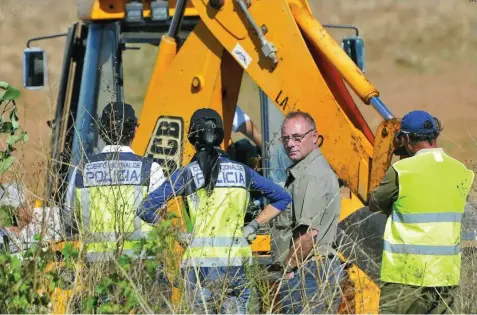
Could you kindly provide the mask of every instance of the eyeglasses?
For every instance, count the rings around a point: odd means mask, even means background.
[[[306,135],[313,131],[315,131],[315,129],[312,129],[303,134],[294,134],[290,136],[284,137],[280,137],[280,141],[285,144],[291,139],[296,142],[300,142],[299,143],[303,140]]]

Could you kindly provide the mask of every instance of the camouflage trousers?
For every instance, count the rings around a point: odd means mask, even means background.
[[[386,314],[451,314],[456,313],[454,299],[454,294],[457,287],[422,287],[407,285],[396,283],[385,283],[381,290],[380,305],[379,313]]]

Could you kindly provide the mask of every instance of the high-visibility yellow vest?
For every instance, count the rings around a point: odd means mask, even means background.
[[[82,172],[77,173],[75,184],[75,194],[81,240],[85,245],[86,257],[87,261],[96,261],[107,260],[114,255],[123,254],[132,256],[134,244],[146,237],[152,227],[136,216],[136,210],[148,193],[151,165],[153,161],[131,153],[116,152],[114,153],[102,153],[91,158],[90,162],[86,163]]]
[[[466,168],[463,164],[447,155],[440,149],[420,150],[414,157],[396,162],[393,166],[398,175],[399,187],[399,195],[397,200],[393,205],[392,215],[388,218],[384,235],[384,247],[381,271],[381,280],[386,282],[401,283],[409,285],[430,287],[435,286],[451,286],[458,285],[460,280],[461,256],[460,240],[461,234],[461,222],[467,197],[474,178],[474,173]]]
[[[184,169],[185,187],[184,194],[188,211],[184,214],[188,219],[187,230],[193,234],[192,242],[185,251],[181,266],[186,267],[242,266],[247,263],[251,263],[252,252],[247,240],[243,238],[242,231],[244,220],[249,199],[248,189],[250,180],[243,165],[229,160],[221,158],[218,179],[213,192],[208,197],[204,185],[203,174],[197,162],[193,162]]]

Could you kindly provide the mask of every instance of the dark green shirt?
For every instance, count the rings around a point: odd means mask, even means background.
[[[369,210],[373,212],[381,212],[389,216],[392,212],[393,203],[397,200],[399,193],[398,175],[396,171],[392,166],[387,171],[384,178],[378,186],[372,193],[370,197],[369,206]]]

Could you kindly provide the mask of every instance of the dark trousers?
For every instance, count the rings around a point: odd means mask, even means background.
[[[244,267],[200,267],[196,268],[190,267],[182,270],[186,281],[186,295],[194,313],[199,314],[211,313],[214,314],[247,314],[249,311],[249,305],[251,298],[251,289],[248,280],[246,276]]]
[[[456,313],[455,309],[454,296],[457,287],[421,287],[395,283],[385,283],[381,290],[380,307],[379,312],[383,314],[449,314]]]
[[[336,313],[341,299],[341,285],[345,276],[345,272],[337,256],[333,258],[324,258],[321,260],[314,259],[307,263],[295,273],[295,278],[288,280],[283,280],[281,284],[280,293],[282,308],[282,313],[287,314],[312,313],[312,314],[325,313]]]

